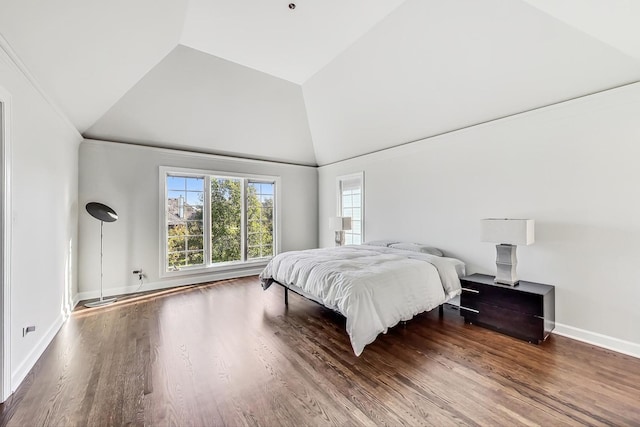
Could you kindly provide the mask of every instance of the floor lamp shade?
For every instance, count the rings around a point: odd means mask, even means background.
[[[516,273],[517,260],[516,253],[517,245],[529,245],[534,243],[535,239],[534,220],[530,219],[507,219],[490,218],[481,220],[481,241],[488,242],[497,243],[496,248],[497,252],[496,263],[497,269],[495,279],[496,283],[504,284],[513,286],[518,284],[518,279]]]
[[[95,218],[101,221],[108,222],[114,222],[118,219],[118,215],[113,209],[106,205],[98,202],[90,202],[86,204],[86,209],[89,214]]]
[[[96,301],[85,303],[85,307],[97,307],[110,304],[116,301],[116,298],[111,298],[105,299],[103,295],[103,228],[104,222],[114,222],[118,219],[118,215],[113,209],[106,205],[98,202],[90,202],[86,204],[86,209],[89,214],[100,221],[100,299]]]

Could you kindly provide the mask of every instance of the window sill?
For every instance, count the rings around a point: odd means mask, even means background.
[[[243,262],[226,263],[214,266],[206,267],[191,267],[173,271],[165,271],[161,272],[160,277],[165,278],[183,276],[190,276],[208,274],[219,272],[238,271],[244,271],[250,269],[263,268],[267,265],[271,258],[263,258],[258,260]]]

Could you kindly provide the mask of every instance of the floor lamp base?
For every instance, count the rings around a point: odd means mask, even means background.
[[[117,298],[109,298],[107,299],[101,299],[97,301],[86,303],[84,305],[85,307],[90,308],[99,307],[111,304],[117,301]]]

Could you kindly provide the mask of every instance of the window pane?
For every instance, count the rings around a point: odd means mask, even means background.
[[[187,247],[186,249],[190,251],[197,250],[203,250],[204,246],[203,245],[203,237],[201,236],[198,236],[194,237],[188,237],[187,240]]]
[[[197,191],[202,192],[204,189],[204,177],[191,177],[186,180],[186,187],[185,189],[189,191]]]
[[[253,247],[249,246],[248,249],[248,258],[251,259],[260,258],[261,256],[261,252],[260,247]]]
[[[363,198],[363,174],[355,174],[339,178],[339,203],[340,201],[339,211],[341,216],[350,217],[352,220],[352,229],[345,232],[345,244],[361,244],[363,227],[362,221],[363,213],[363,208],[362,204]]]
[[[186,192],[186,203],[187,203],[192,206],[202,206],[204,201],[204,195],[203,191],[199,191],[197,192],[193,191],[190,191]]]
[[[247,200],[247,255],[248,259],[253,259],[272,256],[273,233],[274,183],[258,182],[251,181],[248,183]]]
[[[199,265],[203,264],[204,257],[204,253],[202,251],[199,251],[195,252],[189,252],[187,253],[186,264],[188,266]]]
[[[173,176],[167,176],[167,188],[170,190],[176,190],[183,191],[186,189],[185,186],[186,179],[185,177]]]
[[[167,193],[166,198],[167,226],[167,269],[171,270],[193,265],[200,265],[204,263],[202,257],[190,256],[189,246],[193,244],[195,249],[203,250],[202,242],[204,237],[203,228],[202,202],[204,191],[204,177],[168,175],[166,179]]]
[[[253,233],[248,233],[248,237],[247,242],[249,247],[255,247],[260,246],[261,242],[261,233],[257,232]]]
[[[211,182],[211,261],[213,263],[236,261],[241,261],[241,237],[242,204],[241,195],[242,181],[239,179],[235,179],[212,177]]]
[[[186,246],[185,245],[185,238],[183,237],[170,237],[168,240],[168,252],[184,251]]]
[[[187,234],[192,236],[199,235],[203,235],[203,222],[201,221],[186,221],[187,225]]]
[[[180,197],[180,196],[184,196],[184,191],[172,190],[168,190],[168,198],[172,199],[176,199]]]
[[[168,255],[168,269],[171,270],[178,269],[185,266],[186,253],[184,252],[177,252],[171,253],[171,251]]]

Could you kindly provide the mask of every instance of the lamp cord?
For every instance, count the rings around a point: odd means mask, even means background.
[[[141,273],[138,275],[140,284],[139,285],[135,292],[139,292],[143,285],[143,274]]]

